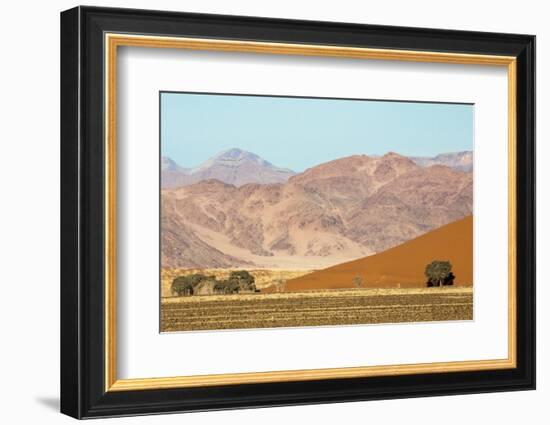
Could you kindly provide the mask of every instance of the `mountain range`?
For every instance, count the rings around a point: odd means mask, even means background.
[[[210,268],[244,267],[300,269],[321,269],[386,250],[434,229],[472,214],[472,172],[445,165],[420,165],[413,159],[394,153],[381,156],[354,155],[321,164],[298,174],[276,167],[253,154],[237,150],[221,153],[194,170],[183,169],[167,158],[163,158],[163,183],[161,209],[161,261],[163,267],[187,267]],[[185,176],[178,180],[170,173]],[[173,178],[168,186],[165,176]],[[454,163],[461,167],[463,163],[458,160]]]
[[[256,183],[263,184],[284,182],[296,173],[288,169],[277,167],[255,154],[234,148],[222,152],[214,156],[195,168],[184,168],[168,157],[162,157],[161,168],[161,184],[163,188],[182,186],[193,184],[203,180],[215,179],[238,187],[250,183]]]
[[[473,151],[463,151],[461,152],[446,153],[431,157],[410,157],[415,163],[421,166],[444,165],[459,171],[470,172],[473,170]]]
[[[235,148],[221,152],[194,168],[185,168],[180,166],[172,159],[163,155],[161,159],[161,188],[171,188],[193,184],[203,180],[214,179],[239,187],[249,183],[267,184],[284,182],[297,173],[287,168],[280,168],[263,159],[256,154],[239,149]],[[458,171],[471,172],[473,167],[473,151],[468,151],[441,154],[433,157],[408,157],[417,164],[424,167],[434,165],[444,165]]]

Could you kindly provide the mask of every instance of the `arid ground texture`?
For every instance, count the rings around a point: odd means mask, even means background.
[[[381,253],[312,273],[283,271],[253,270],[261,290],[259,294],[183,297],[170,297],[169,282],[173,274],[192,273],[197,270],[163,270],[163,296],[161,304],[161,332],[177,331],[337,325],[436,321],[447,320],[471,320],[473,315],[472,262],[472,217],[467,217]],[[455,285],[447,287],[425,288],[426,284],[422,266],[435,257],[440,256],[452,262],[457,281]],[[230,270],[206,270],[221,278],[229,274]],[[286,280],[283,293],[277,282]]]
[[[386,323],[415,322],[450,320],[469,320],[473,319],[472,287],[444,287],[438,288],[373,289],[318,291],[302,293],[287,293],[209,296],[192,298],[188,297],[163,299],[161,313],[161,332],[225,329],[265,328]]]

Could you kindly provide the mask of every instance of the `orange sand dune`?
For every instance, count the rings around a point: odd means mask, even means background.
[[[295,279],[287,280],[285,291],[295,291],[325,289],[350,288],[356,287],[353,281],[358,275],[362,280],[362,288],[387,287],[422,287],[426,285],[426,279],[424,272],[426,265],[434,260],[449,260],[452,265],[452,271],[455,276],[454,285],[471,285],[473,280],[472,264],[473,260],[473,220],[471,215],[460,220],[453,222],[400,245],[377,254],[337,265],[305,275]]]

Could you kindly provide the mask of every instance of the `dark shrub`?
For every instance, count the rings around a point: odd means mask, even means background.
[[[448,261],[435,260],[426,266],[425,270],[425,274],[428,280],[426,285],[429,287],[447,285],[453,285],[455,277],[451,271],[452,267],[451,263]]]
[[[215,279],[214,276],[206,276],[198,273],[185,276],[180,276],[174,279],[172,283],[171,288],[173,293],[179,296],[186,296],[193,295],[196,286],[202,281],[211,279]]]
[[[255,291],[256,289],[255,282],[255,278],[248,271],[244,270],[240,270],[231,272],[228,281],[238,286],[238,290],[249,291]]]

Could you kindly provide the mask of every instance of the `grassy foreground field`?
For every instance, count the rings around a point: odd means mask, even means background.
[[[374,289],[349,289],[295,293],[285,293],[182,297],[168,297],[161,300],[161,332],[204,330],[313,326],[334,325],[461,320],[473,320],[473,287],[443,287],[438,288]]]

